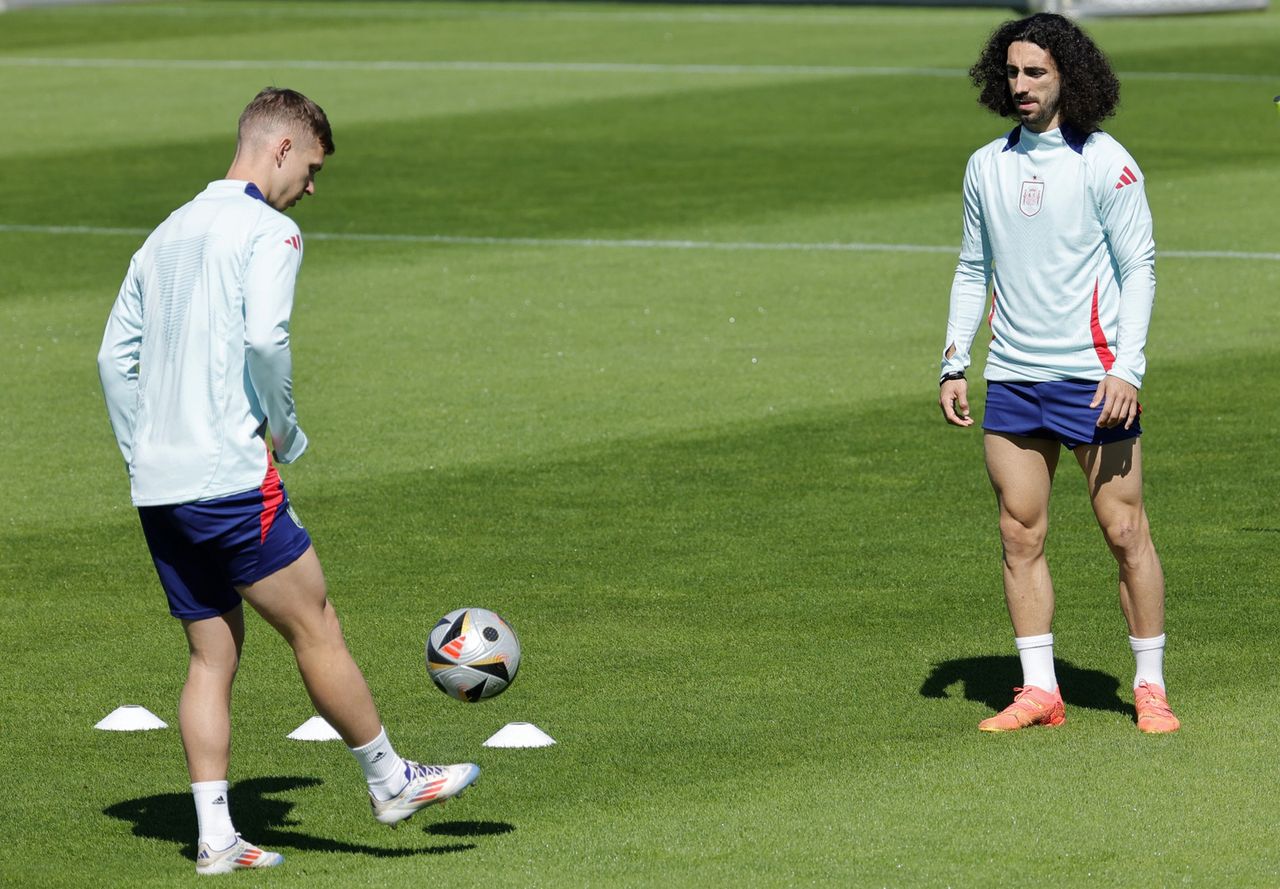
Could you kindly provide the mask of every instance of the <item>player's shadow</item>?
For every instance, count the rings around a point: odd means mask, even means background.
[[[267,848],[352,853],[380,857],[405,857],[463,852],[476,848],[474,843],[457,842],[419,848],[387,848],[308,835],[292,829],[297,823],[290,816],[294,803],[272,795],[320,784],[321,780],[311,777],[265,777],[238,781],[230,790],[237,829],[255,843]],[[133,835],[180,844],[184,854],[194,859],[196,826],[194,809],[190,793],[153,795],[114,804],[103,810],[105,815],[132,823]],[[437,823],[426,828],[425,833],[457,838],[506,833],[515,830],[513,825],[503,822],[466,821]]]
[[[1016,656],[1002,655],[953,659],[936,664],[921,686],[920,693],[925,698],[946,698],[951,687],[961,683],[965,699],[981,703],[993,711],[1001,710],[1012,701],[1012,689],[1021,683],[1021,662]],[[1134,717],[1133,708],[1119,697],[1120,680],[1105,672],[1077,667],[1069,662],[1055,658],[1054,666],[1059,685],[1069,706],[1122,713]]]

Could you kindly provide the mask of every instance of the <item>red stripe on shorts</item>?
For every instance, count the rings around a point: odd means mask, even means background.
[[[279,507],[283,500],[283,493],[278,473],[269,457],[267,474],[260,488],[263,498],[263,509],[260,517],[261,527],[261,542],[264,543],[276,517]]]

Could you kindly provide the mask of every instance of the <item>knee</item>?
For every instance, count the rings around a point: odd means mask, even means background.
[[[327,637],[342,640],[343,636],[343,632],[336,611],[327,597],[324,604],[322,619],[324,629],[324,633]]]
[[[1121,517],[1103,524],[1103,532],[1109,546],[1120,560],[1130,562],[1139,559],[1151,546],[1149,528],[1143,515]]]
[[[321,608],[295,623],[285,635],[294,649],[331,646],[337,644],[345,645],[342,630],[335,610],[326,597]]]
[[[222,678],[229,682],[233,679],[238,671],[239,659],[238,653],[234,651],[220,651],[216,652],[204,650],[190,652],[189,667],[189,673],[198,673],[212,677]]]
[[[1006,564],[1018,564],[1038,558],[1043,554],[1047,532],[1047,528],[1044,522],[1029,524],[1013,516],[1006,514],[1001,517],[1000,530],[1003,555]]]

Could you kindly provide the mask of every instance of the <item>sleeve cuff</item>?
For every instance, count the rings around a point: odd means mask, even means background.
[[[1113,366],[1107,373],[1132,385],[1136,388],[1141,389],[1142,383],[1142,377],[1130,370],[1123,368]]]
[[[277,444],[274,450],[274,456],[277,463],[284,464],[293,463],[304,453],[308,445],[308,439],[299,427],[295,427],[287,439],[281,444]]]

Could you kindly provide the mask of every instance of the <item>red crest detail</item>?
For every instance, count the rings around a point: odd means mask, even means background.
[[[1023,215],[1030,217],[1036,216],[1042,207],[1045,183],[1041,180],[1023,181],[1020,199],[1020,209]]]

